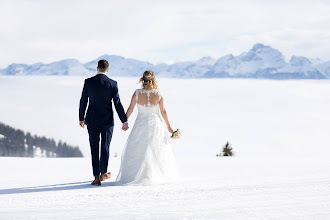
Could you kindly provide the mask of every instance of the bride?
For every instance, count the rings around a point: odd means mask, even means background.
[[[170,134],[173,130],[170,124],[164,104],[164,98],[161,92],[159,91],[154,72],[149,70],[146,70],[140,80],[142,84],[142,89],[137,89],[132,97],[131,102],[126,114],[128,119],[130,117],[137,103],[138,114],[132,130],[128,138],[123,152],[121,165],[117,180],[118,184],[150,184],[168,182],[175,179],[178,176],[175,159],[170,144]],[[164,120],[166,124],[165,127]]]

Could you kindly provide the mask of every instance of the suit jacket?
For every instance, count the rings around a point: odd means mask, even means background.
[[[107,77],[105,74],[100,73],[92,77],[85,80],[81,98],[80,100],[79,117],[79,121],[85,121],[85,124],[90,125],[114,125],[113,111],[112,106],[112,99],[114,104],[115,108],[122,123],[126,122],[127,118],[120,100],[118,92],[117,82]],[[85,113],[88,101],[89,102],[87,111],[85,119]]]

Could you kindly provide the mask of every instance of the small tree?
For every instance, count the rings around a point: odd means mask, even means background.
[[[220,152],[220,154],[216,154],[217,158],[219,156],[230,156],[234,156],[234,152],[231,150],[233,150],[229,142],[227,140],[227,142],[223,147],[222,151],[222,155],[221,154]]]
[[[227,142],[223,148],[222,153],[223,151],[223,156],[233,156],[234,154],[232,150],[232,148],[228,141]]]

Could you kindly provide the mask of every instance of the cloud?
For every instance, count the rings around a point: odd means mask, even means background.
[[[46,63],[66,58],[76,58],[83,62],[93,59],[104,54],[113,54],[150,61],[154,63],[176,61],[193,60],[210,55],[216,58],[229,53],[238,54],[251,48],[254,43],[261,42],[272,46],[280,50],[288,57],[294,54],[315,58],[319,57],[326,60],[330,60],[330,45],[328,41],[330,33],[330,4],[326,1],[281,1],[229,1],[225,0],[157,1],[146,0],[136,1],[72,1],[65,1],[18,0],[14,1],[0,1],[0,17],[2,21],[0,29],[0,67],[4,68],[11,63],[32,63],[42,61]]]

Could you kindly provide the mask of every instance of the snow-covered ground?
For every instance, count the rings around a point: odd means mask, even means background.
[[[73,145],[79,145],[87,158],[66,159],[50,158],[0,158],[0,219],[49,219],[78,218],[131,219],[328,219],[330,215],[330,160],[327,158],[330,152],[330,81],[305,80],[285,81],[230,79],[159,79],[159,84],[165,95],[165,102],[173,128],[181,128],[183,135],[182,139],[172,141],[180,172],[183,180],[172,184],[152,186],[118,186],[113,182],[120,165],[120,153],[129,132],[121,131],[118,117],[111,147],[110,169],[114,177],[100,187],[90,187],[91,172],[87,131],[78,127],[78,106],[84,77],[25,77],[1,77],[0,78],[0,121],[33,134],[44,135],[65,141]],[[122,101],[126,109],[134,89],[139,87],[137,78],[117,78]],[[232,158],[215,157],[227,140],[231,143],[237,156]],[[132,127],[136,111],[129,122]],[[117,151],[119,157],[113,157]]]
[[[313,158],[269,157],[265,158],[255,157],[248,158],[184,157],[177,157],[179,167],[183,180],[173,184],[150,186],[116,186],[113,178],[99,187],[91,186],[91,167],[89,158],[78,159],[24,158],[0,158],[0,219],[83,219],[87,218],[114,219],[328,219],[330,214],[330,170],[327,158],[319,159]],[[113,176],[117,175],[120,163],[120,158],[111,158],[109,166]]]

